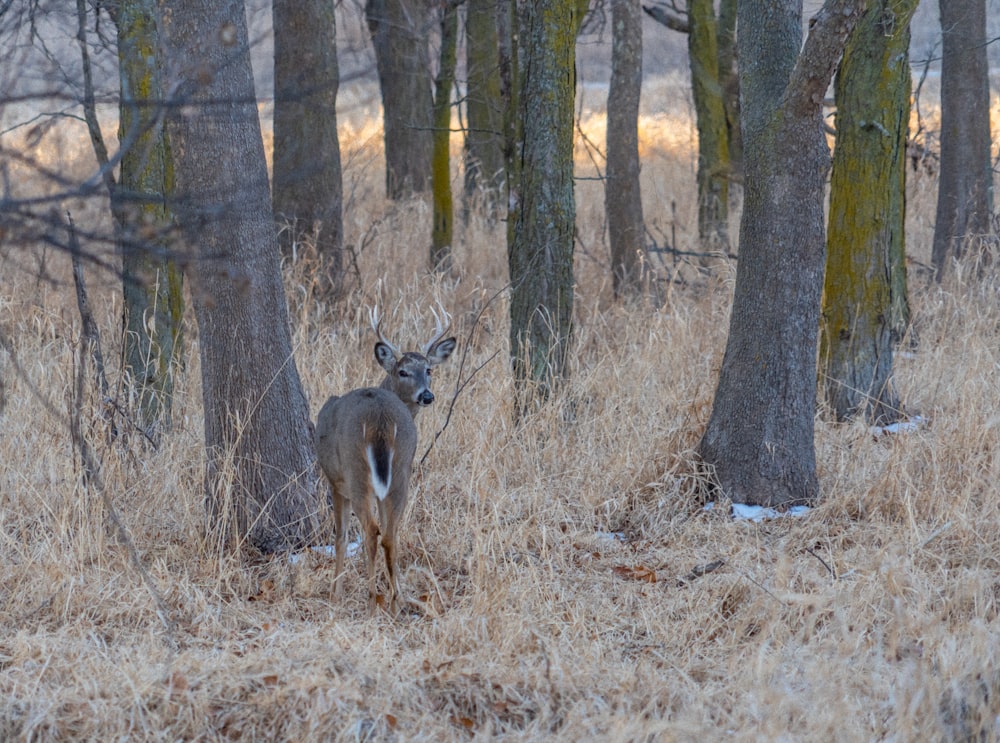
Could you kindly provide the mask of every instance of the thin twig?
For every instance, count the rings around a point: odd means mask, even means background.
[[[839,578],[835,570],[821,557],[811,548],[806,548],[806,552],[814,557],[829,571],[831,575],[835,580]]]
[[[494,294],[480,309],[473,322],[466,337],[458,372],[458,380],[447,410],[445,420],[441,427],[436,433],[417,466],[422,467],[437,441],[449,424],[459,396],[477,374],[488,364],[500,354],[499,350],[493,353],[488,359],[478,366],[463,380],[462,373],[465,367],[471,345],[471,339],[485,312],[499,296],[510,289],[510,284],[508,283]]]
[[[718,559],[708,563],[694,567],[689,573],[677,580],[677,587],[685,587],[697,579],[718,569],[724,565],[726,561]]]

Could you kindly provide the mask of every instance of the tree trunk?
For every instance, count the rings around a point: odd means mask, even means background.
[[[336,298],[342,290],[343,279],[342,176],[336,113],[336,99],[339,85],[334,0],[275,0],[272,7],[274,32],[274,80],[273,211],[279,223],[279,243],[282,254],[288,259],[296,251],[312,251],[322,260],[324,289]]]
[[[638,146],[638,120],[642,75],[642,41],[641,32],[642,14],[640,0],[612,0],[612,66],[607,105],[607,165],[605,187],[605,201],[612,266],[614,297],[640,292],[643,284],[642,272],[645,237],[640,184],[640,166]]]
[[[725,110],[729,161],[729,172],[733,179],[738,179],[742,172],[742,139],[740,127],[739,79],[736,56],[736,20],[737,0],[720,0],[717,20],[718,64],[719,83],[722,89],[723,101]]]
[[[729,251],[728,216],[729,154],[727,124],[720,73],[716,20],[712,0],[687,0],[689,27],[688,42],[693,94],[698,134],[698,163],[697,174],[699,239],[709,247]]]
[[[826,400],[840,421],[861,413],[879,425],[897,421],[903,414],[892,381],[894,348],[907,328],[909,313],[906,284],[904,223],[905,213],[905,154],[910,107],[909,24],[918,0],[874,0],[849,38],[836,80],[837,136],[832,168],[827,255],[820,341],[821,384]]]
[[[943,277],[948,260],[962,256],[968,241],[984,237],[990,233],[993,202],[993,184],[990,156],[989,84],[986,39],[986,0],[939,0],[942,35],[941,104],[941,162],[935,227],[932,248],[932,260],[939,282]]]
[[[178,219],[192,251],[188,279],[199,328],[207,458],[206,486],[210,525],[237,539],[245,538],[265,552],[303,545],[313,538],[318,526],[314,451],[308,408],[293,358],[264,154],[255,100],[244,6],[239,0],[165,0],[160,3],[161,34],[167,55],[164,64],[176,89],[168,127],[174,154]]]
[[[520,403],[544,398],[565,378],[572,335],[573,309],[573,258],[575,215],[573,171],[573,135],[575,83],[575,41],[581,18],[577,0],[538,0],[521,5],[517,18],[518,33],[514,36],[514,81],[511,129],[517,138],[508,145],[509,165],[508,255],[511,285],[510,328],[512,362]]]
[[[447,272],[451,270],[454,211],[451,183],[450,153],[451,93],[454,85],[457,54],[458,14],[455,6],[448,2],[442,9],[440,62],[435,86],[432,170],[433,219],[430,264],[432,270]]]
[[[424,0],[366,0],[366,16],[374,47],[383,105],[387,194],[390,199],[404,199],[427,191],[430,186],[431,170],[433,91],[428,46],[424,25],[429,17]]]
[[[468,129],[465,140],[465,179],[464,183],[466,202],[479,196],[486,213],[492,216],[502,201],[501,195],[505,180],[502,126],[503,116],[499,69],[498,0],[466,0],[466,49],[467,87],[466,104]]]
[[[146,434],[156,441],[161,428],[170,425],[175,366],[181,354],[181,334],[184,304],[181,269],[168,256],[172,215],[166,203],[174,183],[170,147],[162,122],[160,73],[154,56],[158,41],[155,25],[156,0],[131,0],[119,3],[113,16],[116,22],[121,93],[119,139],[123,152],[118,186],[113,191],[115,217],[122,260],[124,331],[124,362],[137,397],[137,421]]]
[[[828,0],[815,18],[805,46],[801,45],[801,3],[796,0],[744,0],[739,7],[743,139],[746,177],[745,200],[740,232],[740,251],[729,334],[710,420],[698,451],[721,491],[733,501],[768,506],[786,506],[811,502],[818,496],[813,424],[816,405],[816,347],[825,255],[823,196],[830,158],[823,131],[822,101],[847,38],[864,5],[864,0]]]

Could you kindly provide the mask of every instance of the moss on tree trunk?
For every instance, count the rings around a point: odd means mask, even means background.
[[[161,86],[156,60],[158,37],[155,25],[155,0],[132,0],[118,4],[116,16],[121,93],[119,140],[123,149],[119,182],[114,191],[114,209],[122,258],[124,330],[124,362],[135,390],[138,423],[155,440],[161,427],[169,426],[175,370],[181,351],[181,334],[184,306],[181,269],[169,256],[169,235],[173,216],[167,205],[174,184],[169,140],[165,132],[159,106]]]
[[[860,413],[874,422],[893,422],[901,416],[900,404],[892,382],[893,352],[908,323],[904,229],[905,207],[905,151],[910,105],[909,24],[918,0],[878,0],[869,7],[849,40],[835,84],[837,140],[833,160],[820,347],[821,383],[825,398],[839,421]]]

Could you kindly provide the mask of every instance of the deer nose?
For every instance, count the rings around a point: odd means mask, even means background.
[[[434,394],[429,390],[424,390],[418,397],[418,404],[425,406],[432,404],[435,398]]]

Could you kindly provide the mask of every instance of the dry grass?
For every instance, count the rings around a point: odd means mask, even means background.
[[[692,452],[707,418],[725,336],[732,267],[721,265],[709,280],[686,268],[687,286],[669,285],[662,308],[615,306],[608,288],[600,184],[581,181],[577,361],[565,393],[519,428],[512,427],[505,304],[488,300],[506,282],[503,229],[474,218],[456,245],[457,276],[441,281],[423,272],[430,214],[422,204],[398,207],[383,202],[377,138],[361,124],[345,142],[348,242],[358,254],[362,282],[344,323],[311,296],[307,269],[293,266],[287,273],[296,360],[315,413],[329,393],[377,380],[362,306],[379,299],[396,338],[422,341],[429,319],[420,309],[439,296],[454,314],[468,370],[486,364],[456,402],[450,423],[416,476],[402,538],[403,587],[411,610],[397,620],[366,617],[360,560],[352,561],[345,602],[332,601],[332,559],[310,554],[301,563],[221,554],[202,538],[200,394],[196,328],[179,385],[175,429],[154,453],[134,437],[112,443],[92,398],[83,407],[84,424],[102,460],[102,479],[170,616],[158,616],[156,600],[112,528],[99,495],[82,486],[64,416],[46,415],[29,382],[60,412],[70,409],[80,332],[62,256],[49,256],[54,283],[36,282],[34,257],[5,255],[0,323],[27,378],[0,352],[0,739],[466,740],[948,740],[983,723],[994,738],[1000,573],[995,538],[1000,531],[1000,408],[997,403],[1000,321],[996,281],[955,280],[942,289],[913,281],[918,347],[897,364],[902,397],[930,423],[908,435],[875,437],[861,424],[838,426],[816,419],[823,503],[804,517],[757,524],[732,521],[721,507],[705,512],[694,498]],[[694,212],[690,143],[658,147],[653,136],[645,145],[647,217],[654,229],[668,230],[675,199],[680,246],[691,247]],[[929,253],[934,179],[919,175],[912,184],[910,246],[919,261]],[[457,356],[438,373],[436,406],[422,415],[420,455],[444,420],[458,374]],[[108,357],[115,359],[119,312],[112,278],[95,276],[93,287]],[[718,559],[720,569],[682,584],[678,578]],[[691,132],[682,118],[671,131]]]

